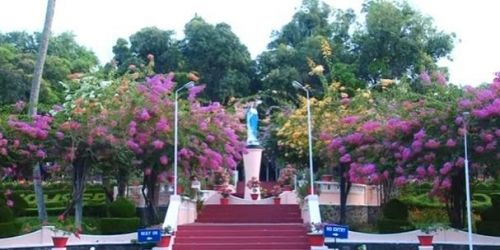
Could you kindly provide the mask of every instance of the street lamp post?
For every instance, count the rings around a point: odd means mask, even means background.
[[[195,84],[192,80],[175,91],[175,95],[174,96],[175,100],[174,121],[174,185],[173,192],[174,190],[174,195],[177,195],[178,171],[177,172],[178,166],[178,162],[177,158],[178,150],[178,92],[184,89],[188,89],[193,88]]]
[[[469,250],[473,250],[472,237],[472,229],[471,208],[470,186],[469,179],[469,166],[468,162],[467,141],[467,129],[469,114],[469,112],[465,112],[463,113],[464,135],[464,155],[465,161],[464,159],[465,167],[465,178],[466,200],[467,213],[468,235],[468,240]]]
[[[307,115],[308,135],[309,155],[309,160],[310,180],[310,189],[311,195],[314,194],[314,188],[313,167],[313,162],[312,145],[312,141],[311,126],[312,128],[311,120],[310,103],[309,94],[309,90],[302,85],[302,84],[297,81],[292,81],[292,86],[297,89],[301,89],[305,91],[306,92],[307,104]]]

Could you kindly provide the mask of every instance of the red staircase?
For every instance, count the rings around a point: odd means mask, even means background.
[[[298,205],[206,205],[201,213],[195,223],[182,225],[178,226],[173,250],[186,250],[190,249],[205,250],[225,249],[240,250],[256,249],[261,250],[281,249],[302,250],[310,249],[306,235],[306,230],[300,217],[300,211]]]

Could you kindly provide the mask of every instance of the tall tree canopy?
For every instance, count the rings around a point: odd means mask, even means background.
[[[326,91],[315,71],[322,70],[322,74],[330,81],[339,81],[353,88],[363,87],[377,83],[382,78],[396,78],[409,77],[414,79],[421,71],[437,69],[436,63],[439,59],[448,56],[453,48],[453,41],[454,35],[439,31],[433,24],[432,19],[424,16],[406,3],[399,3],[383,0],[374,0],[366,1],[363,6],[364,19],[358,19],[352,9],[342,10],[333,8],[317,0],[304,0],[301,7],[294,15],[291,21],[273,35],[273,39],[268,46],[269,50],[264,52],[258,57],[260,77],[264,88],[268,88],[291,91],[290,82],[294,79],[310,85],[316,95],[322,95]],[[325,53],[325,47],[329,47],[329,52]],[[326,67],[316,68],[321,65]]]
[[[31,81],[35,65],[36,55],[41,37],[41,33],[36,33],[30,34],[26,32],[16,32],[0,33],[0,87],[2,90],[0,93],[0,104],[6,104],[13,103],[19,100],[27,101],[29,97],[29,93]],[[66,32],[50,38],[45,65],[42,77],[40,100],[42,103],[53,104],[61,101],[63,97],[63,89],[59,82],[66,80],[69,74],[74,73],[83,73],[88,72],[99,64],[96,56],[93,52],[77,43],[74,34]]]
[[[123,73],[127,71],[130,65],[139,66],[146,63],[153,56],[155,60],[154,70],[159,73],[163,73],[171,71],[178,70],[181,65],[181,55],[178,48],[178,42],[174,37],[173,39],[174,32],[170,30],[162,30],[156,27],[146,27],[131,35],[129,39],[130,43],[126,40],[120,37],[113,48],[114,58],[119,68],[119,72]]]
[[[365,15],[365,23],[362,29],[357,31],[354,36],[355,51],[359,58],[359,75],[362,79],[374,82],[380,78],[393,78],[405,76],[417,76],[421,71],[435,69],[437,60],[443,57],[448,56],[453,48],[453,34],[448,34],[437,30],[430,17],[425,17],[406,2],[396,3],[383,0],[374,0],[365,3],[362,10]]]
[[[237,36],[232,31],[230,26],[224,23],[215,24],[215,26],[208,23],[200,17],[196,16],[189,22],[185,26],[185,38],[181,44],[181,50],[186,62],[186,68],[190,70],[196,70],[200,75],[200,81],[207,84],[205,95],[210,100],[226,103],[231,96],[245,96],[250,94],[252,74],[252,61],[247,48],[242,44]]]

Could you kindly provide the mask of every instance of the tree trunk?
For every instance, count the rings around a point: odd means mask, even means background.
[[[146,215],[147,221],[145,222],[149,225],[157,224],[159,221],[157,212],[155,204],[156,197],[155,193],[156,194],[155,190],[157,182],[157,173],[154,169],[154,167],[149,175],[144,175],[142,192],[145,200],[145,203],[147,211],[147,217]]]
[[[83,196],[85,184],[85,170],[87,162],[86,158],[76,158],[73,164],[73,196],[75,211],[75,228],[81,229],[82,220],[83,214]]]
[[[42,35],[42,39],[40,43],[38,54],[33,76],[30,94],[30,100],[28,114],[30,118],[37,113],[37,107],[40,87],[44,64],[47,52],[52,23],[53,18],[55,10],[55,4],[56,0],[48,0],[47,5],[44,27]],[[45,206],[43,190],[42,186],[42,182],[40,174],[39,164],[35,164],[33,168],[34,184],[34,189],[36,197],[37,206],[38,210],[38,216],[41,223],[45,223],[47,220],[47,215]]]
[[[55,10],[55,6],[56,0],[48,0],[45,21],[42,36],[39,47],[37,59],[35,66],[31,87],[29,109],[28,114],[31,116],[37,114],[37,106],[39,97],[39,93],[43,70],[48,47],[51,30],[52,23]]]
[[[36,163],[33,168],[33,179],[35,195],[37,204],[38,216],[39,220],[41,224],[45,224],[47,221],[47,213],[44,198],[44,194],[42,184],[42,178],[40,168],[41,167],[39,163]]]
[[[125,169],[120,167],[118,171],[118,176],[117,180],[118,188],[118,192],[117,197],[125,197],[125,192],[127,187],[129,176],[129,170]]]
[[[347,203],[347,199],[352,183],[346,178],[345,173],[346,169],[345,166],[341,165],[340,168],[340,224],[346,224],[347,217],[346,213]]]
[[[465,197],[465,175],[463,171],[459,171],[456,175],[452,176],[452,184],[449,196],[447,199],[446,204],[447,211],[450,223],[453,228],[463,229],[465,225],[465,212],[466,208]]]

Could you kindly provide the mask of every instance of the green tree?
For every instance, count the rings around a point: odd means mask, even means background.
[[[364,3],[362,11],[365,15],[365,23],[361,29],[357,30],[353,38],[359,66],[358,73],[361,78],[374,83],[381,78],[399,78],[405,76],[414,77],[422,71],[436,69],[436,63],[438,59],[448,56],[453,48],[454,34],[448,34],[442,31],[438,31],[430,17],[426,17],[405,2],[399,3],[383,0],[375,0]]]
[[[180,46],[183,55],[186,61],[185,69],[197,71],[201,77],[200,81],[207,84],[204,95],[210,100],[225,103],[233,96],[245,96],[251,94],[253,73],[253,66],[251,58],[247,48],[242,44],[237,36],[232,31],[230,26],[224,23],[213,25],[209,24],[200,17],[195,16],[192,20],[185,25],[185,37]]]

